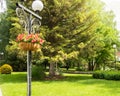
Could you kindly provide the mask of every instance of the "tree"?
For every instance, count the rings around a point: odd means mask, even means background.
[[[6,17],[11,24],[10,28],[9,29],[10,38],[9,39],[9,43],[6,47],[7,54],[6,63],[7,63],[11,64],[15,72],[16,71],[24,71],[27,69],[26,66],[27,68],[26,64],[27,60],[26,62],[27,59],[26,52],[21,51],[19,48],[17,43],[16,42],[16,38],[18,34],[22,33],[26,32],[25,31],[22,25],[20,24],[19,19],[16,15],[15,11],[16,9],[16,5],[15,5],[18,0],[9,0],[7,4],[8,4],[8,13],[6,13],[10,15]],[[40,53],[42,52],[38,52],[39,54],[40,55],[33,53],[33,58],[41,59],[40,58],[41,54]],[[32,2],[30,1],[31,2],[26,1],[29,2],[25,5],[27,6]]]
[[[101,16],[101,26],[98,27],[96,31],[99,35],[100,33],[101,38],[101,42],[102,42],[104,46],[103,47],[100,51],[97,52],[98,56],[97,54],[96,59],[95,69],[100,69],[100,66],[105,67],[106,63],[107,64],[112,60],[113,56],[113,44],[115,44],[119,45],[119,43],[118,30],[116,28],[116,22],[114,21],[114,17],[115,17],[112,11],[101,11],[100,18]]]
[[[5,13],[0,13],[0,41],[1,39],[0,46],[1,44],[0,49],[0,53],[3,52],[4,54],[5,59],[7,55],[6,56],[6,52],[5,48],[6,46],[9,42],[9,38],[10,34],[9,36],[9,30],[11,26],[10,27],[11,23],[10,21],[9,23],[9,20],[7,18],[8,15],[7,12],[3,12]]]
[[[18,23],[18,19],[14,16],[16,16],[15,13],[15,11],[14,11],[16,7],[15,3],[17,2],[14,0],[8,0],[7,3],[7,9],[8,7],[7,11],[4,11],[6,12],[0,14],[1,18],[0,29],[0,37],[1,41],[0,52],[4,52],[5,57],[4,60],[5,58],[5,63],[7,63],[11,64],[15,71],[18,71],[18,67],[20,71],[21,69],[22,71],[22,68],[26,68],[24,67],[21,68],[22,65],[21,63],[25,62],[24,58],[21,58],[20,54],[17,48],[17,46],[15,42],[16,35],[21,31],[21,29],[19,24],[17,23],[12,23],[17,21]],[[22,53],[22,57],[26,57],[23,55]],[[18,31],[19,29],[20,31]]]
[[[47,60],[50,64],[50,68],[49,73],[50,77],[55,75],[55,66],[60,62],[64,63],[65,61],[70,60],[75,62],[79,62],[79,59],[83,59],[87,61],[88,62],[89,70],[93,70],[95,66],[99,65],[101,63],[98,63],[97,58],[100,58],[103,50],[108,50],[104,52],[107,53],[111,52],[109,51],[113,42],[117,42],[117,37],[113,36],[113,35],[117,33],[117,30],[115,29],[115,25],[113,21],[113,14],[108,12],[103,11],[103,3],[102,3],[98,0],[48,0],[42,0],[44,4],[44,10],[39,13],[39,15],[43,17],[42,21],[42,25],[40,29],[40,34],[43,36],[46,41],[44,45],[41,49],[43,53],[37,57],[39,57],[39,59],[43,59]],[[16,56],[20,55],[20,54],[19,55],[20,50],[18,50],[16,45],[14,41],[17,34],[23,32],[23,29],[18,22],[19,21],[15,14],[16,13],[14,13],[11,18],[12,22],[12,26],[10,29],[10,38],[12,44],[8,47],[8,51],[10,54],[10,47],[16,48],[13,50],[17,50],[17,51]],[[15,9],[15,5],[12,7],[11,5],[9,13],[13,13]],[[27,6],[32,2],[27,0],[26,2],[27,2],[26,6]],[[10,1],[13,5],[15,1],[14,0],[10,0]],[[93,58],[95,61],[94,65],[93,62]],[[25,55],[21,54],[21,57]],[[106,18],[111,18],[109,19],[104,19]],[[109,25],[108,27],[108,23],[110,23]],[[112,42],[107,42],[110,41]]]
[[[115,27],[114,16],[115,15],[111,12],[108,12],[104,10],[103,11],[104,5],[104,4],[98,0],[90,0],[92,1],[88,2],[89,8],[89,10],[95,9],[94,10],[96,13],[96,18],[99,20],[96,22],[98,25],[95,29],[94,33],[93,38],[90,43],[86,45],[88,46],[82,48],[81,51],[82,55],[81,53],[80,56],[87,60],[88,64],[88,70],[90,70],[99,69],[101,65],[102,66],[105,63],[110,61],[111,58],[112,60],[112,46],[115,42],[115,44],[118,43],[118,32]],[[81,44],[81,46],[85,46],[85,44]],[[105,56],[105,58],[101,58],[103,57]],[[99,64],[98,62],[99,60]]]
[[[55,75],[54,66],[55,66],[55,62],[59,62],[59,60],[63,60],[63,61],[68,58],[77,58],[78,54],[79,56],[83,56],[81,54],[82,51],[79,50],[82,50],[86,52],[83,53],[87,52],[88,51],[90,53],[87,48],[88,48],[88,46],[92,44],[92,41],[94,41],[96,37],[96,30],[100,23],[98,23],[100,19],[98,17],[98,12],[100,11],[97,11],[92,8],[91,9],[92,4],[89,6],[90,1],[82,0],[66,0],[68,1],[62,0],[63,1],[57,0],[43,0],[45,5],[44,5],[45,7],[41,14],[43,15],[42,27],[41,32],[46,31],[43,33],[46,40],[46,44],[44,48],[43,49],[43,55],[49,57],[50,63],[50,71],[49,71],[51,76]],[[84,50],[86,49],[88,50],[87,51]],[[61,58],[63,59],[60,59]]]

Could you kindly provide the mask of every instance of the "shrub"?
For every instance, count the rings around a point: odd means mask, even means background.
[[[40,66],[33,66],[32,71],[32,79],[35,80],[43,80],[45,77],[45,73],[42,67]]]
[[[104,79],[110,80],[114,80],[115,73],[113,71],[109,72],[109,71],[104,74]]]
[[[3,74],[11,74],[12,70],[13,71],[12,67],[8,64],[5,64],[1,66],[0,69],[0,73]]]
[[[120,71],[95,71],[93,74],[93,78],[100,79],[113,80],[120,80]]]
[[[84,69],[82,68],[76,68],[76,71],[84,71]]]
[[[109,71],[104,74],[105,79],[110,80],[120,80],[120,72],[118,71]]]
[[[120,62],[116,62],[116,69],[119,70],[120,70]]]
[[[104,72],[102,71],[95,71],[93,74],[93,78],[100,79],[104,79]]]

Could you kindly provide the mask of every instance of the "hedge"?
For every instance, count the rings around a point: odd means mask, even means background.
[[[113,80],[120,80],[120,71],[96,71],[94,72],[93,73],[93,78],[100,79]]]

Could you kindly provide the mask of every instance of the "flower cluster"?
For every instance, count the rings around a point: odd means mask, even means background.
[[[44,40],[40,38],[39,34],[28,34],[30,35],[23,34],[19,34],[16,39],[16,41],[20,43],[20,42],[33,43],[41,44],[41,46],[44,42]]]

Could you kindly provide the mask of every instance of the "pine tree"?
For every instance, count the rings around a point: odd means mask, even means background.
[[[86,48],[88,44],[89,45],[94,39],[95,37],[94,31],[95,33],[96,28],[98,25],[98,23],[97,23],[99,19],[97,17],[98,15],[95,10],[88,8],[91,6],[88,6],[88,1],[84,0],[66,0],[68,1],[62,0],[42,0],[44,1],[44,5],[45,7],[41,14],[43,18],[42,22],[42,26],[41,31],[44,35],[46,40],[46,44],[44,48],[43,49],[44,56],[46,56],[49,58],[50,64],[50,71],[49,71],[51,76],[55,75],[55,72],[54,67],[56,63],[56,62],[60,62],[60,60],[64,60],[63,61],[68,58],[76,58],[80,52],[81,48],[82,47]],[[45,31],[44,33],[42,32]]]

